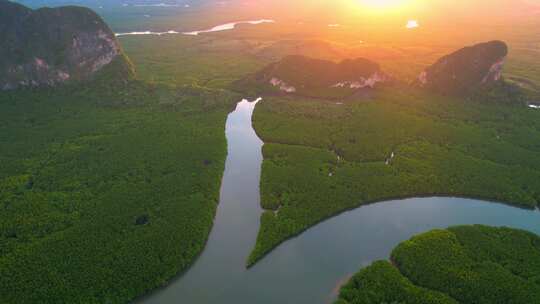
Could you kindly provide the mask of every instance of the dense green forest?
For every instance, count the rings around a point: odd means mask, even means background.
[[[496,228],[484,226],[460,226],[442,230],[434,230],[417,236],[398,245],[392,252],[391,262],[379,261],[374,263],[353,276],[347,284],[342,287],[336,304],[359,303],[365,304],[394,303],[445,303],[479,304],[508,303],[540,303],[540,237],[528,232],[506,228]]]
[[[507,202],[524,208],[536,208],[540,200],[540,112],[522,105],[444,97],[405,87],[393,87],[372,91],[369,95],[341,102],[314,100],[297,97],[275,97],[265,99],[256,109],[254,116],[254,128],[265,143],[263,150],[264,158],[261,181],[261,193],[262,207],[269,210],[263,214],[257,243],[249,261],[251,265],[282,242],[319,222],[340,212],[371,202],[415,196],[460,196]]]
[[[0,303],[124,303],[149,290],[163,284],[171,277],[189,267],[202,250],[211,228],[219,196],[219,189],[226,153],[226,140],[223,132],[227,113],[232,110],[237,97],[224,91],[188,86],[177,87],[144,83],[134,80],[128,82],[116,81],[106,71],[92,83],[67,86],[63,88],[32,90],[0,93],[0,240]]]

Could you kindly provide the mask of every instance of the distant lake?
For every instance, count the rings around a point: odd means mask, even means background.
[[[222,183],[220,203],[212,232],[204,252],[189,271],[171,282],[169,286],[155,291],[137,302],[144,303],[232,303],[236,304],[287,303],[304,304],[331,303],[340,285],[361,268],[378,259],[387,259],[393,247],[416,234],[437,228],[466,224],[482,224],[525,229],[540,234],[540,212],[516,208],[501,204],[458,198],[418,198],[385,202],[361,207],[330,219],[310,229],[299,236],[284,243],[251,269],[245,270],[246,259],[254,245],[259,226],[260,213],[259,186],[262,157],[261,148],[263,144],[252,128],[251,119],[256,103],[243,100],[228,117],[226,128],[228,143],[228,155]]]

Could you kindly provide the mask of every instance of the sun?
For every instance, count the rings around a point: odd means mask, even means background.
[[[408,20],[406,24],[406,28],[409,29],[414,29],[419,27],[420,25],[418,21],[416,20]]]
[[[398,7],[402,6],[408,1],[402,0],[360,0],[360,3],[365,6],[369,8],[376,9],[394,9]]]
[[[341,7],[342,17],[346,19],[350,17],[353,23],[356,20],[361,23],[367,24],[371,26],[384,25],[390,25],[402,27],[406,21],[412,21],[406,25],[409,30],[421,26],[417,23],[412,23],[424,14],[426,10],[425,0],[333,0],[342,3]]]
[[[374,13],[378,14],[399,13],[411,8],[416,4],[416,0],[353,0],[356,4],[358,8],[366,12]]]

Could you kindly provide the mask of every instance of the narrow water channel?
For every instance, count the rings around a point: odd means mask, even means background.
[[[155,291],[141,300],[140,303],[163,304],[175,303],[196,304],[218,303],[223,304],[268,304],[273,303],[316,304],[331,303],[336,295],[337,287],[351,275],[374,260],[387,259],[393,247],[414,235],[432,229],[464,224],[482,224],[520,228],[540,234],[540,212],[520,209],[500,204],[482,201],[456,198],[418,198],[386,202],[362,207],[342,214],[316,226],[297,237],[284,243],[251,269],[245,269],[246,259],[254,245],[259,226],[260,213],[259,186],[262,157],[261,149],[263,144],[252,128],[251,117],[258,100],[252,102],[242,100],[228,118],[226,128],[228,144],[228,154],[221,189],[220,202],[213,229],[204,252],[191,269],[173,281],[166,287]]]
[[[232,299],[241,299],[243,291],[240,287],[246,273],[246,261],[257,236],[261,211],[259,196],[259,182],[262,159],[262,142],[257,136],[251,125],[252,114],[255,106],[261,99],[253,101],[243,100],[237,104],[235,111],[229,114],[226,125],[226,136],[228,144],[228,154],[225,166],[220,193],[220,200],[213,228],[206,246],[202,254],[191,268],[179,278],[173,281],[168,287],[159,290],[142,300],[141,303],[184,303],[188,304],[211,303],[233,303]],[[228,299],[223,298],[226,293]]]

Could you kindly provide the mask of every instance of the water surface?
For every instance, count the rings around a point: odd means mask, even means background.
[[[339,215],[314,227],[297,237],[284,243],[251,269],[246,270],[245,262],[255,242],[261,211],[259,203],[259,182],[262,158],[261,149],[263,143],[256,135],[251,124],[251,116],[256,103],[243,100],[228,118],[226,128],[228,143],[228,153],[221,191],[220,203],[212,232],[204,252],[189,271],[172,282],[168,287],[158,290],[141,300],[141,303],[193,303],[248,304],[285,303],[306,304],[329,303],[334,299],[339,285],[361,268],[378,259],[387,259],[393,247],[416,234],[433,229],[463,224],[482,224],[520,228],[540,234],[540,212],[520,209],[500,204],[474,200],[454,198],[419,198],[386,202],[362,207]]]
[[[266,19],[259,19],[261,20],[243,21],[233,22],[220,25],[213,27],[209,29],[197,31],[188,32],[184,32],[183,34],[188,35],[198,35],[202,33],[206,33],[223,31],[230,30],[234,29],[237,25],[242,24],[248,24],[255,25],[267,23],[272,23],[276,22],[274,20]]]
[[[242,24],[248,24],[255,25],[267,23],[274,23],[274,20],[266,19],[259,19],[261,20],[243,21],[233,22],[215,26],[209,29],[196,31],[186,32],[179,32],[174,30],[170,30],[162,32],[150,31],[149,30],[143,31],[135,31],[129,32],[115,33],[115,36],[118,37],[134,35],[156,35],[158,36],[176,34],[181,34],[191,36],[197,36],[203,33],[217,32],[235,29],[237,25]]]

